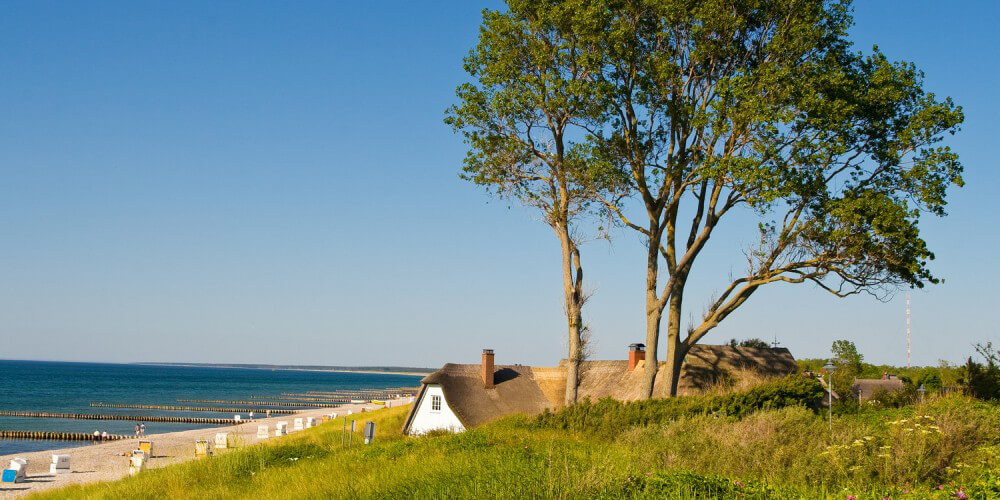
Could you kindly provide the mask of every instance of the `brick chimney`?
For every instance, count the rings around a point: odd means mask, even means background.
[[[485,388],[490,389],[494,388],[494,351],[491,349],[483,349],[482,356],[481,373]]]
[[[638,343],[629,344],[628,359],[628,371],[633,371],[639,362],[645,359],[644,344]]]

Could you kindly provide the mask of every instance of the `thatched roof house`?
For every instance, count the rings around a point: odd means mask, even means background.
[[[894,392],[903,391],[906,387],[903,381],[894,375],[885,374],[882,379],[856,379],[852,387],[852,393],[859,401],[863,402],[870,399],[879,392]]]
[[[404,425],[404,434],[421,434],[434,430],[461,431],[513,413],[536,414],[562,405],[566,382],[565,359],[556,367],[531,367],[520,365],[493,365],[493,350],[484,350],[481,364],[448,364],[423,379],[421,389]],[[709,345],[696,345],[689,351],[682,369],[678,392],[683,395],[699,392],[742,370],[754,371],[764,375],[780,376],[796,372],[797,364],[786,348],[755,348]],[[578,398],[601,399],[607,397],[622,400],[640,399],[642,375],[645,362],[642,344],[632,344],[627,360],[586,361],[581,364]],[[654,396],[662,397],[667,395],[666,373],[662,362],[654,386]]]

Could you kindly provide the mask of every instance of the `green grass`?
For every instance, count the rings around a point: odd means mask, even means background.
[[[374,445],[358,445],[359,432],[352,447],[341,446],[342,420],[261,445],[244,448],[205,460],[150,470],[135,478],[58,490],[40,496],[50,498],[150,498],[389,498],[394,497],[449,498],[841,498],[953,498],[960,487],[971,498],[1000,498],[1000,406],[951,395],[914,407],[884,410],[872,409],[835,417],[832,438],[823,414],[796,404],[775,408],[756,399],[760,410],[740,412],[739,417],[712,412],[663,413],[663,417],[599,431],[579,421],[581,407],[543,417],[514,416],[458,435],[436,434],[416,439],[399,435],[407,408],[392,408],[353,417],[377,421],[379,437]],[[611,413],[594,403],[583,421],[600,421]],[[703,397],[665,404],[695,407],[707,400]]]

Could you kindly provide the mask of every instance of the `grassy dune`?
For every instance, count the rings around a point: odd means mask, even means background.
[[[357,433],[354,446],[341,446],[342,419],[270,443],[241,449],[214,458],[148,471],[135,478],[54,491],[40,496],[51,498],[127,498],[142,497],[203,498],[453,497],[468,498],[579,497],[744,498],[928,498],[998,498],[1000,490],[1000,407],[958,396],[935,399],[919,406],[889,410],[874,410],[836,417],[832,439],[824,415],[803,405],[792,404],[788,391],[775,389],[785,398],[780,405],[742,391],[723,404],[719,395],[685,398],[656,409],[657,418],[630,421],[628,425],[608,424],[635,414],[635,405],[604,401],[540,417],[511,417],[459,435],[435,434],[416,439],[399,435],[407,407],[368,412],[362,418],[378,422],[378,440],[371,446],[360,445]]]

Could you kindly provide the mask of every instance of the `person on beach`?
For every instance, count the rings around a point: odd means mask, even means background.
[[[134,435],[136,438],[140,437],[140,425],[137,423],[134,427]]]
[[[140,423],[139,428],[140,432],[140,436],[145,437],[145,425],[144,423]]]

